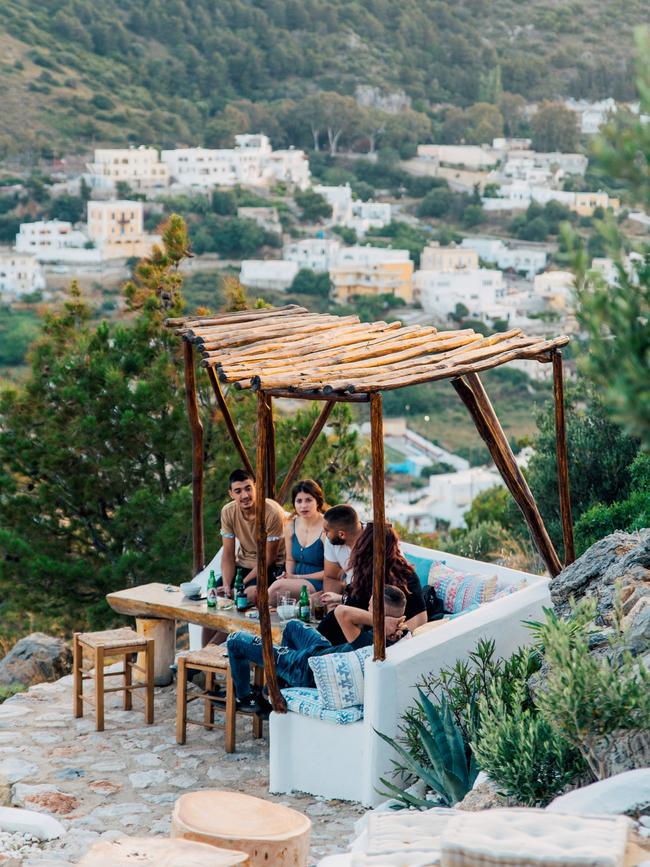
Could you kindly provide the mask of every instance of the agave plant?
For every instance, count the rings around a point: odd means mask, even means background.
[[[478,773],[478,768],[471,752],[467,752],[461,731],[444,696],[437,707],[419,687],[419,701],[415,702],[421,713],[420,718],[413,720],[414,732],[419,740],[417,753],[427,756],[429,767],[425,766],[417,757],[394,739],[380,732],[376,733],[397,752],[402,761],[401,767],[418,779],[437,794],[445,805],[450,807],[462,800],[471,788]],[[385,789],[381,794],[395,798],[406,806],[429,808],[432,803],[408,792],[394,783],[381,777],[381,782]]]

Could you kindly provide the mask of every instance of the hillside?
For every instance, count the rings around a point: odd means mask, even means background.
[[[253,126],[265,127],[277,144],[310,142],[309,130],[294,103],[317,89],[353,95],[358,85],[370,85],[385,93],[404,91],[420,112],[440,103],[468,104],[485,97],[485,86],[499,68],[503,89],[532,99],[562,95],[633,98],[631,67],[633,27],[649,18],[646,0],[528,0],[405,0],[397,4],[384,0],[233,0],[224,4],[206,0],[114,0],[4,0],[0,28],[0,84],[3,93],[0,120],[0,153],[19,153],[27,148],[84,149],[97,142],[149,141],[167,145],[182,141],[220,142],[243,117],[223,111],[233,102]],[[257,110],[241,100],[264,104]]]

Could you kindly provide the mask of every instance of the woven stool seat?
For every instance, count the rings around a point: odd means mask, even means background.
[[[223,670],[228,669],[228,652],[225,644],[221,645],[209,645],[199,650],[183,654],[186,665],[190,667],[194,665],[209,666]]]
[[[146,639],[139,635],[132,629],[128,627],[118,628],[118,629],[87,633],[79,633],[78,640],[86,646],[93,648],[102,647],[106,649],[114,649],[124,646],[137,646],[144,649],[146,646]]]

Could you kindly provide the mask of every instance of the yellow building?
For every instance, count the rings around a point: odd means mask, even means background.
[[[620,202],[618,199],[610,198],[606,192],[577,192],[575,195],[575,203],[571,209],[576,212],[579,216],[592,216],[595,209],[599,207],[604,209],[611,208],[616,211],[620,206]]]
[[[144,234],[143,223],[143,206],[141,202],[123,200],[119,201],[88,201],[88,233],[90,238],[102,254],[102,259],[140,257],[150,254],[151,246],[159,239]]]
[[[414,267],[407,250],[395,250],[387,248],[357,246],[342,249],[329,270],[334,296],[337,302],[343,304],[347,303],[356,295],[371,295],[392,294],[410,304],[413,299],[413,273]]]
[[[453,243],[448,246],[440,246],[439,242],[431,241],[423,250],[420,259],[420,267],[424,270],[446,271],[463,270],[476,270],[479,266],[479,260],[478,253],[472,249],[457,246]]]

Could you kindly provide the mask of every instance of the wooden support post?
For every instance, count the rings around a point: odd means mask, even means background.
[[[280,504],[284,503],[292,486],[296,479],[308,454],[326,423],[334,407],[334,402],[330,401],[324,406],[303,443],[286,476],[282,485],[277,499]]]
[[[266,491],[265,496],[271,499],[276,499],[276,458],[275,425],[273,415],[273,405],[272,398],[267,395],[268,411],[268,431],[267,454]]]
[[[139,635],[154,642],[154,686],[167,686],[172,682],[173,676],[170,666],[174,663],[176,651],[176,624],[175,620],[146,617],[136,617],[136,630]],[[136,665],[143,671],[146,667],[146,661],[144,652],[139,652]],[[144,677],[142,673],[136,670],[135,682],[142,682]]]
[[[208,367],[207,372],[220,410],[232,441],[242,461],[244,468],[254,476],[254,471],[248,455],[236,428],[231,414],[226,402],[221,386],[215,373],[213,367]]]
[[[193,574],[197,574],[205,567],[203,516],[203,429],[199,414],[196,390],[193,347],[188,341],[183,341],[184,359],[185,391],[188,415],[192,438],[192,515],[193,537]]]
[[[562,570],[561,563],[548,534],[532,494],[524,477],[516,463],[515,458],[490,401],[477,374],[470,373],[466,375],[466,381],[460,378],[452,379],[452,384],[465,404],[501,475],[523,515],[529,528],[535,545],[553,578]]]
[[[385,574],[385,540],[384,459],[382,404],[381,393],[372,393],[370,400],[372,469],[373,530],[373,608],[374,660],[384,660],[386,655],[386,641],[384,623],[384,596]]]
[[[554,394],[557,466],[560,509],[563,533],[564,555],[564,565],[568,566],[575,561],[575,554],[571,506],[565,419],[563,371],[562,352],[555,349],[552,354]]]
[[[256,533],[258,574],[257,579],[257,603],[259,614],[264,665],[271,703],[275,712],[286,713],[286,703],[280,691],[276,672],[271,629],[268,592],[268,565],[266,559],[266,548],[267,540],[265,516],[266,504],[264,494],[266,487],[267,455],[268,439],[271,435],[270,422],[270,408],[264,391],[258,391],[256,474]]]

